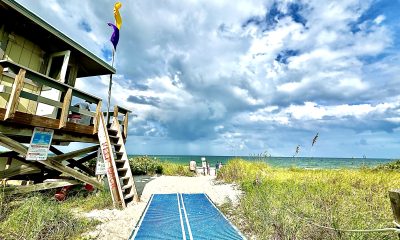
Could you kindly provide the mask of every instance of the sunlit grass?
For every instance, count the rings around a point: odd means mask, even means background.
[[[400,173],[395,171],[381,171],[368,169],[354,170],[343,169],[337,170],[308,170],[292,168],[288,169],[273,168],[263,163],[251,163],[237,159],[230,162],[221,169],[218,178],[228,182],[237,182],[246,193],[235,211],[231,211],[234,219],[245,219],[237,223],[245,233],[251,236],[255,236],[259,239],[397,239],[397,235],[391,232],[362,234],[358,233],[342,233],[317,227],[309,222],[325,226],[344,229],[365,229],[393,227],[393,220],[388,193],[390,189],[398,188],[400,183]]]
[[[54,199],[54,190],[40,193],[39,192],[17,196],[7,196],[0,192],[0,239],[77,239],[83,233],[93,228],[100,222],[93,220],[78,216],[78,212],[87,211],[94,209],[102,209],[112,207],[112,202],[109,192],[88,193],[83,191],[81,192],[70,193],[68,199],[62,202],[56,202]]]

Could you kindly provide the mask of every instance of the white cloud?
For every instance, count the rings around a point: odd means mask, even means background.
[[[400,69],[397,63],[399,59],[399,49],[394,47],[394,27],[384,13],[359,20],[375,2],[371,0],[365,1],[353,0],[334,2],[314,0],[307,1],[307,5],[298,5],[298,13],[305,21],[298,21],[289,4],[299,4],[299,1],[245,1],[197,1],[165,2],[151,1],[125,1],[121,10],[123,24],[115,64],[118,74],[114,76],[112,102],[131,108],[138,117],[131,119],[132,141],[145,141],[142,150],[160,152],[159,147],[170,153],[195,153],[203,154],[203,150],[218,154],[218,149],[226,149],[226,145],[231,145],[242,151],[255,151],[272,146],[272,152],[282,155],[287,147],[276,144],[271,138],[287,141],[287,146],[295,146],[294,139],[299,139],[317,126],[336,138],[338,132],[347,132],[349,128],[356,132],[372,129],[376,131],[389,132],[398,127],[399,108],[397,100]],[[35,3],[26,0],[20,1],[99,56],[106,50],[111,51],[109,40],[112,31],[105,23],[113,20],[112,5],[106,1],[56,1]],[[106,99],[108,82],[108,76],[78,80],[77,87]],[[275,6],[285,17],[275,16],[268,20],[271,9]],[[90,25],[91,31],[86,32],[78,27],[83,20]],[[370,117],[390,123],[386,125],[380,122],[368,125]],[[344,126],[332,131],[332,126]],[[132,151],[142,151],[132,147]]]

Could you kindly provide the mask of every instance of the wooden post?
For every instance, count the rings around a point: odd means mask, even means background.
[[[123,136],[124,140],[127,138],[128,134],[128,113],[127,111],[124,117],[123,124]]]
[[[101,109],[102,105],[102,101],[100,100],[97,105],[96,110],[96,114],[93,122],[94,124],[93,134],[96,134],[98,131],[99,126],[100,116],[102,113]]]
[[[18,74],[15,78],[15,79],[10,96],[6,108],[6,112],[4,118],[5,121],[9,118],[13,118],[15,114],[20,97],[20,93],[21,93],[23,87],[26,70],[22,69],[21,68]]]
[[[389,191],[389,196],[391,204],[391,206],[394,216],[395,220],[397,224],[400,224],[400,189],[395,189],[397,190],[393,190]]]
[[[114,110],[113,115],[114,121],[118,121],[118,114],[119,116],[118,106],[114,106]]]
[[[70,103],[71,105],[72,94],[72,90],[73,89],[69,88],[66,93],[64,99],[63,103],[62,108],[61,116],[60,117],[59,128],[64,128],[66,125],[69,111]]]

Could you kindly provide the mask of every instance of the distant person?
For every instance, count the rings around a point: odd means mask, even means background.
[[[210,175],[210,165],[208,161],[207,164],[207,175]]]
[[[205,177],[206,173],[206,169],[207,165],[206,161],[202,161],[203,174]]]
[[[190,171],[195,172],[196,172],[196,161],[192,160],[191,160],[189,164],[189,167]]]
[[[221,160],[219,163],[218,169],[221,169],[222,167],[223,166]]]
[[[216,161],[215,168],[215,176],[216,176],[218,171],[219,165],[218,161],[217,163]]]

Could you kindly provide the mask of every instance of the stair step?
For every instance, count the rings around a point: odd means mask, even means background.
[[[132,184],[129,184],[124,186],[120,189],[125,190],[129,188],[132,187]]]
[[[108,129],[108,132],[109,136],[117,136],[118,132],[117,130],[112,129]]]
[[[135,194],[131,193],[125,196],[124,197],[125,200],[132,198],[134,195]]]
[[[120,152],[118,151],[120,150],[122,145],[120,144],[113,144],[114,147],[116,152]]]
[[[129,176],[123,176],[125,177],[120,177],[120,180],[126,180],[130,178]]]
[[[109,135],[110,142],[113,143],[117,143],[119,139],[119,137],[115,136],[113,136]]]
[[[126,168],[119,168],[117,169],[119,173],[120,172],[127,171],[128,170],[127,166]]]
[[[125,163],[126,160],[119,159],[115,159],[115,162],[118,163]]]

